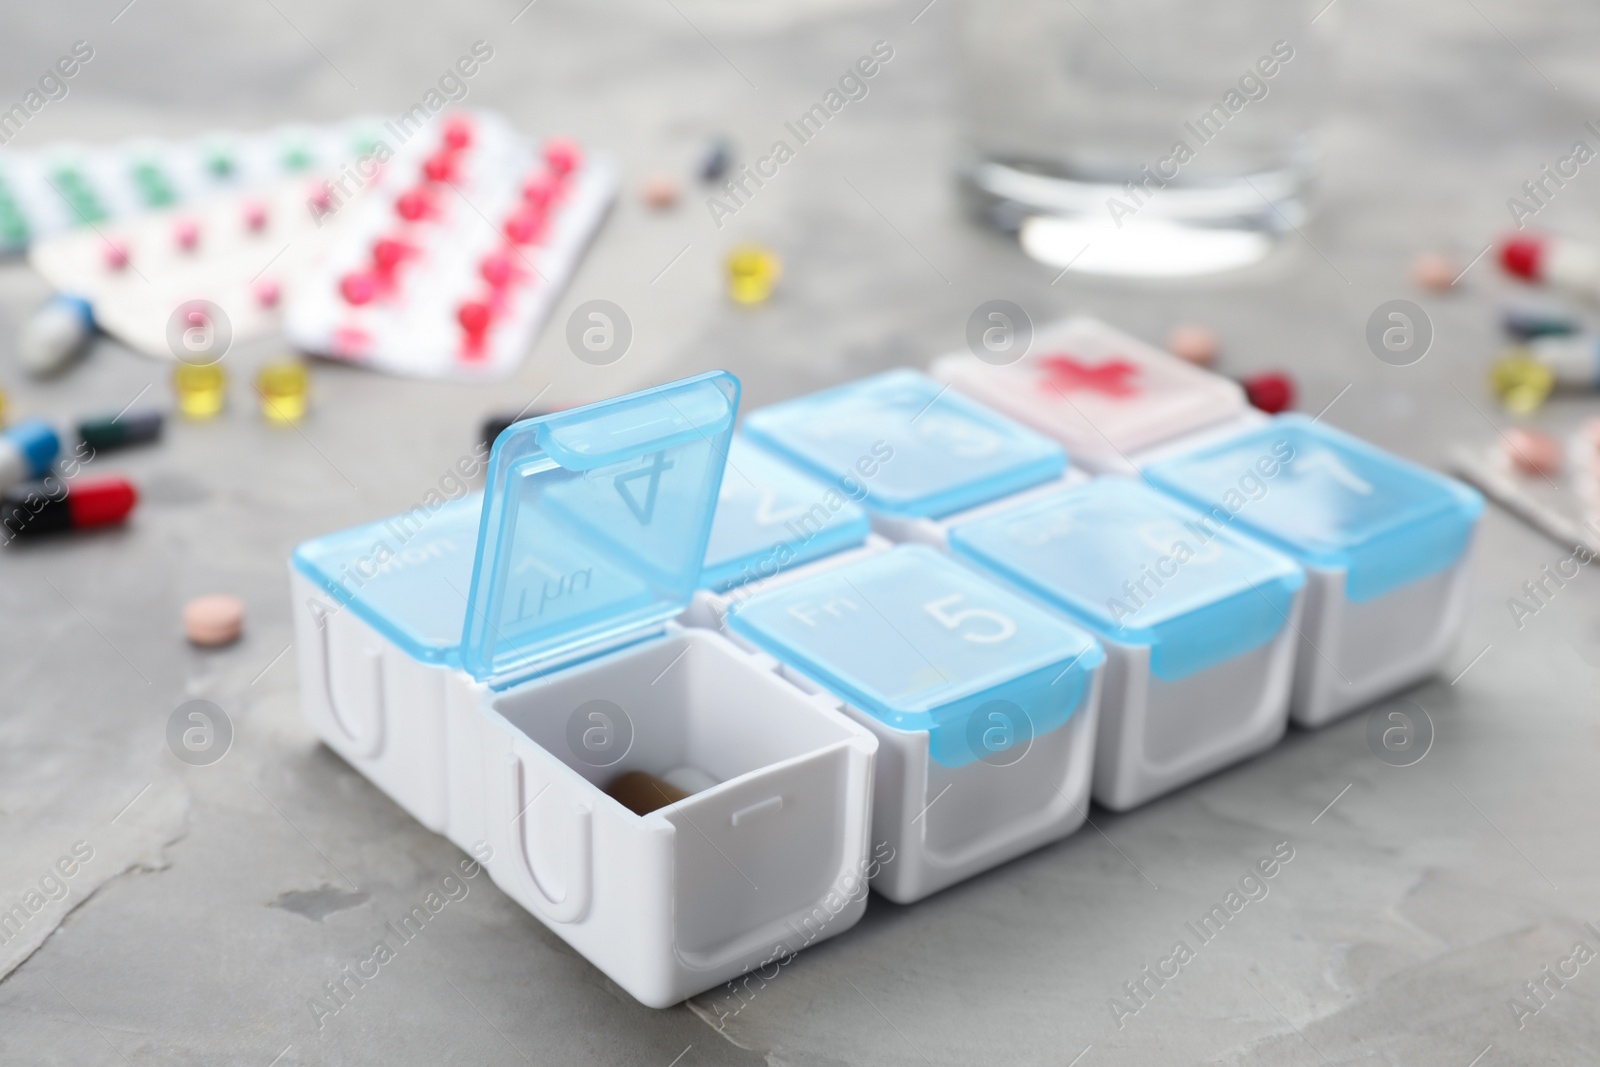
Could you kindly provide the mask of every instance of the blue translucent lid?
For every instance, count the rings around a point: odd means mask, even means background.
[[[15,424],[5,430],[4,435],[18,450],[28,463],[30,476],[34,478],[44,477],[59,453],[59,438],[51,424],[42,419],[28,419]]]
[[[1198,506],[1216,524],[1232,523],[1289,554],[1304,565],[1346,571],[1346,597],[1361,603],[1452,566],[1465,550],[1484,504],[1481,496],[1461,483],[1393,456],[1369,444],[1301,416],[1281,416],[1255,430],[1151,466],[1143,472],[1150,482]]]
[[[1058,477],[1066,467],[1066,455],[1059,445],[952,390],[920,372],[903,368],[751,412],[744,430],[754,440],[825,481],[865,488],[864,503],[869,510],[900,518],[942,517]]]
[[[775,575],[787,567],[862,544],[871,530],[866,512],[853,501],[862,491],[837,484],[827,486],[750,443],[742,434],[733,435],[701,578],[701,586],[719,591]]]
[[[462,648],[463,666],[476,677],[500,685],[553,664],[623,640],[682,611],[693,595],[701,570],[738,403],[739,382],[726,372],[712,372],[649,390],[516,423],[498,437],[491,454]]]
[[[319,537],[299,545],[292,555],[293,565],[343,608],[347,608],[417,660],[460,667],[459,652],[482,506],[480,492],[458,500],[421,503],[401,515]]]
[[[930,732],[930,752],[940,764],[955,767],[1002,754],[1064,724],[1083,702],[1094,669],[1104,661],[1104,652],[1092,636],[1063,618],[927,546],[907,545],[824,570],[806,578],[758,593],[730,608],[729,626],[782,661],[795,666],[857,708],[900,730]]]
[[[1123,644],[1149,646],[1151,671],[1160,679],[1177,680],[1266,644],[1287,626],[1295,592],[1304,584],[1304,572],[1288,557],[1228,531],[1205,525],[1196,511],[1137,481],[1107,477],[1015,506],[952,529],[949,545],[1080,621],[1103,638]]]

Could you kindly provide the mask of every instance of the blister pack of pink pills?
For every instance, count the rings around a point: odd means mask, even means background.
[[[306,351],[400,375],[475,380],[505,376],[519,365],[615,196],[618,178],[614,162],[587,154],[571,141],[552,139],[537,145],[491,113],[466,112],[444,115],[405,144],[364,189],[361,201],[338,209],[351,215],[287,300],[284,329],[289,342]]]

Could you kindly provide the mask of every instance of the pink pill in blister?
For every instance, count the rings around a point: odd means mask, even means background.
[[[564,138],[553,138],[545,143],[544,154],[547,163],[555,174],[563,177],[577,168],[581,162],[582,155],[581,150],[574,142]]]
[[[272,279],[263,279],[254,286],[254,294],[259,306],[269,308],[277,306],[281,298],[281,288],[278,282]]]
[[[493,287],[500,288],[515,280],[517,271],[511,258],[500,251],[484,257],[480,265],[480,275]]]
[[[430,199],[426,193],[419,189],[413,189],[401,194],[396,201],[396,213],[403,219],[407,221],[419,221],[430,213],[431,207]]]
[[[340,293],[348,303],[358,306],[366,304],[373,299],[377,291],[377,284],[373,276],[365,272],[351,272],[343,277],[340,283]]]
[[[109,270],[119,271],[127,267],[129,260],[129,251],[127,246],[123,241],[112,240],[107,242],[104,253],[105,263]]]
[[[180,219],[174,224],[173,233],[175,244],[184,251],[193,251],[199,243],[200,231],[198,223],[190,219]]]
[[[556,179],[548,172],[541,172],[529,178],[523,187],[523,195],[528,204],[537,209],[546,209],[554,198],[558,184]]]
[[[545,218],[542,213],[523,211],[512,216],[505,224],[504,231],[509,240],[518,245],[536,242],[542,236],[545,225]]]
[[[464,117],[458,116],[450,119],[445,128],[443,136],[443,141],[446,146],[453,149],[460,149],[468,147],[472,141],[472,123]]]
[[[326,210],[332,207],[332,193],[324,183],[312,184],[308,191],[308,199],[311,205],[319,210]]]
[[[243,207],[243,221],[246,228],[253,232],[258,232],[264,229],[267,223],[268,215],[266,206],[259,202],[250,202]]]
[[[477,301],[465,301],[458,307],[457,320],[469,338],[475,340],[480,339],[487,330],[491,322],[492,314],[490,307],[485,303]]]

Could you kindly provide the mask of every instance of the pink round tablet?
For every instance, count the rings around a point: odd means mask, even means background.
[[[1458,265],[1451,257],[1438,252],[1425,252],[1420,254],[1413,260],[1411,269],[1413,281],[1420,287],[1430,291],[1442,292],[1450,290],[1460,272]]]
[[[281,298],[281,287],[275,279],[263,279],[256,283],[254,290],[254,294],[259,305],[264,308],[276,307]]]
[[[244,223],[249,230],[255,232],[265,228],[268,215],[266,206],[259,202],[251,202],[244,207],[243,214]]]
[[[1561,469],[1564,459],[1564,448],[1558,439],[1541,431],[1517,426],[1505,432],[1504,438],[1505,454],[1515,469],[1526,475],[1547,477],[1556,473]]]
[[[1220,350],[1220,341],[1214,330],[1199,324],[1180,324],[1172,329],[1168,335],[1166,343],[1168,351],[1187,362],[1202,366],[1209,366],[1215,362]]]
[[[121,241],[113,240],[108,242],[105,248],[105,263],[109,270],[119,271],[125,268],[129,261],[129,253],[127,245]]]
[[[218,594],[198,597],[188,602],[183,609],[183,621],[186,638],[194,644],[206,647],[225,645],[238,639],[242,632],[245,609],[243,601],[236,597]]]
[[[180,219],[174,225],[173,232],[175,243],[182,249],[187,251],[192,250],[196,247],[199,241],[200,231],[198,223],[190,219]]]

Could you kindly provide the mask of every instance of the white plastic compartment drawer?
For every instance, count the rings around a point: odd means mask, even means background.
[[[492,876],[496,883],[643,1003],[663,1007],[757,967],[780,945],[798,952],[819,908],[828,916],[824,937],[849,929],[866,907],[859,887],[867,856],[874,741],[869,733],[780,677],[750,654],[708,630],[673,630],[660,637],[488,696],[482,775],[487,784]],[[717,784],[641,817],[609,796],[605,788],[623,773],[642,770],[659,778],[687,767]],[[838,913],[823,909],[830,896],[849,899]]]
[[[846,711],[879,739],[872,836],[895,850],[871,884],[891,900],[908,903],[1073,832],[1087,815],[1102,652],[1094,638],[1070,622],[930,547],[910,545],[824,561],[785,576],[728,607],[728,631],[778,659],[797,683],[844,699]]]
[[[1143,468],[1147,481],[1198,508],[1207,524],[1243,531],[1289,555],[1305,568],[1308,579],[1291,708],[1292,719],[1303,725],[1315,726],[1427,677],[1452,647],[1464,617],[1471,545],[1483,505],[1481,496],[1466,486],[1303,416],[1288,414],[1246,432],[1153,461]]]
[[[1111,476],[1004,508],[950,530],[949,547],[1071,617],[1095,634],[1107,651],[1106,677],[1101,700],[1093,793],[1098,802],[1117,810],[1127,809],[1275,745],[1286,727],[1304,573],[1289,557],[1231,531],[1205,528],[1199,512],[1138,481]]]

